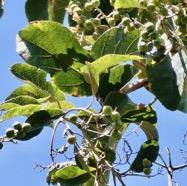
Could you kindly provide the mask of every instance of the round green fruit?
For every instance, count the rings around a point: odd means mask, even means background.
[[[151,168],[145,168],[144,167],[143,172],[145,175],[150,175],[152,171]]]
[[[155,25],[151,22],[147,22],[145,25],[146,30],[149,32],[150,32],[154,31],[155,27]]]
[[[149,37],[152,39],[156,39],[158,36],[158,32],[156,31],[152,31],[154,32],[150,32]]]
[[[93,24],[91,20],[92,19],[89,19],[85,21],[84,25],[85,29],[89,30],[93,29]]]
[[[156,5],[153,3],[148,3],[146,9],[148,12],[154,12],[156,8]]]
[[[151,165],[151,161],[146,158],[144,158],[142,162],[143,166],[146,167],[150,167]]]
[[[115,21],[114,18],[110,17],[110,19],[109,17],[107,21],[109,25],[110,27],[111,25],[111,27],[115,25]]]
[[[93,3],[89,2],[86,2],[84,6],[85,10],[89,12],[91,12],[93,9],[94,8]]]
[[[15,136],[19,139],[21,139],[25,137],[26,133],[23,131],[21,130],[17,132],[17,136]]]
[[[92,21],[93,25],[96,26],[100,26],[101,24],[101,20],[98,18],[93,18]]]
[[[67,142],[70,144],[75,144],[76,142],[76,136],[72,135],[69,135],[67,138]]]
[[[27,133],[28,132],[30,132],[32,128],[32,127],[30,123],[24,123],[22,126],[22,130]]]
[[[128,17],[123,17],[122,22],[123,25],[126,26],[130,26],[130,18]]]
[[[100,5],[100,0],[92,0],[92,2],[95,8],[98,8]]]
[[[0,151],[3,147],[3,144],[0,140]]]
[[[102,110],[102,113],[106,116],[111,116],[111,115],[113,111],[112,107],[108,105],[105,105]]]
[[[114,121],[116,121],[120,120],[120,113],[116,111],[113,111],[111,115],[111,119]]]
[[[147,40],[149,39],[149,34],[147,30],[142,30],[140,34],[142,38],[142,39]]]
[[[80,7],[75,7],[73,10],[73,14],[77,13],[79,15],[83,14],[82,13],[82,11]]]
[[[142,41],[138,43],[138,51],[141,53],[146,53],[148,49],[148,47],[146,43]]]
[[[156,38],[153,43],[153,44],[156,48],[160,48],[160,47],[162,44],[162,39],[160,38]]]
[[[11,138],[13,138],[15,134],[15,132],[13,128],[8,128],[6,131],[6,137]]]
[[[168,9],[164,7],[161,7],[159,11],[160,15],[165,16],[169,15],[168,14]]]
[[[112,17],[113,15],[113,19],[116,21],[120,20],[120,13],[118,11],[114,11]]]
[[[147,5],[147,0],[140,0],[139,2],[139,6],[145,8]]]
[[[73,114],[70,114],[68,117],[68,121],[72,123],[75,123],[76,122],[78,118],[77,115]]]
[[[114,124],[114,129],[119,130],[121,129],[123,124],[122,123],[119,119],[118,121],[115,121]]]
[[[14,122],[13,126],[15,128],[13,129],[20,130],[22,129],[22,126],[20,122]]]

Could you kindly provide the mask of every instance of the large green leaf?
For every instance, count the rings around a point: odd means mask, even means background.
[[[95,59],[97,59],[107,54],[131,54],[137,52],[137,46],[139,37],[139,33],[140,34],[138,29],[136,29],[127,33],[126,35],[124,32],[124,28],[120,27],[114,27],[116,28],[112,28],[103,34],[95,43],[92,48],[91,53],[92,57]]]
[[[81,47],[78,41],[75,36],[70,30],[59,23],[50,21],[41,21],[39,22],[33,22],[26,26],[23,30],[19,31],[19,36],[25,41],[27,41],[41,48],[50,54],[55,56],[61,54],[68,54],[67,49],[73,49],[78,53],[80,53],[85,54],[85,50]]]
[[[18,116],[28,116],[35,112],[39,110],[44,106],[41,105],[30,104],[28,105],[15,107],[10,109],[5,113],[4,113],[2,118],[1,121],[2,121]]]
[[[49,126],[51,121],[51,118],[48,112],[43,110],[33,113],[31,116],[29,116],[25,122],[31,124],[31,131],[26,133],[25,137],[23,138],[18,138],[18,139],[23,141],[28,140],[38,135],[39,135],[42,130],[44,126]]]
[[[181,111],[187,113],[187,78],[186,74],[187,66],[187,54],[182,50],[173,56],[172,61],[172,65],[177,76],[177,83],[178,87],[181,97],[181,99],[178,108]]]
[[[49,95],[50,95],[53,100],[56,101],[66,100],[65,99],[63,92],[59,90],[56,86],[46,80],[47,76],[47,74],[46,72],[42,70],[27,64],[25,64],[19,63],[21,64],[16,64],[12,65],[10,69],[13,74],[18,78],[25,82],[35,86],[40,89],[44,91]]]
[[[159,147],[158,141],[156,140],[149,140],[145,142],[144,142],[141,147],[135,159],[131,165],[131,170],[137,172],[142,172],[144,168],[143,164],[142,162],[144,158],[146,158],[152,162],[154,162],[156,159],[158,155]]]
[[[8,101],[13,98],[21,96],[30,96],[31,98],[35,98],[38,102],[42,102],[46,100],[47,99],[49,99],[49,94],[46,92],[42,90],[37,87],[30,84],[25,84],[27,85],[20,86],[13,91],[6,99],[6,101]]]
[[[116,0],[114,5],[115,7],[115,9],[126,8],[138,8],[139,7],[138,0]]]
[[[84,76],[85,80],[91,84],[94,93],[95,95],[97,91],[99,86],[100,75],[103,73],[107,73],[109,68],[113,67],[121,63],[122,62],[128,62],[132,60],[138,60],[143,59],[143,58],[139,56],[129,55],[128,55],[109,54],[102,57],[91,63],[88,62],[87,65],[82,68],[81,69],[82,73]]]
[[[63,23],[66,11],[66,9],[68,6],[70,0],[49,0],[49,20],[55,21],[61,23]]]
[[[166,57],[164,60],[158,63],[154,63],[149,61],[148,62],[146,66],[146,71],[149,83],[150,83],[151,89],[152,91],[158,99],[164,106],[166,108],[173,111],[177,109],[179,105],[180,99],[181,99],[179,91],[177,84],[177,81],[176,74],[172,67],[169,57]]]
[[[25,10],[27,18],[29,22],[33,21],[44,20],[48,20],[48,0],[27,0],[25,4]]]
[[[100,76],[99,87],[97,92],[97,96],[105,100],[106,96],[111,92],[109,91],[115,91],[119,90],[125,85],[133,78],[135,77],[138,72],[137,68],[135,68],[132,66],[128,64],[124,64],[122,65],[116,66],[110,69],[109,68],[109,73],[105,74],[103,74]]]

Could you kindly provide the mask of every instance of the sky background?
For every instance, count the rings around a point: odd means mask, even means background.
[[[39,173],[36,172],[40,169],[34,169],[36,161],[45,166],[49,165],[51,161],[49,154],[49,146],[52,130],[49,128],[45,128],[41,134],[29,141],[21,142],[18,144],[5,143],[3,148],[0,152],[0,185],[13,186],[43,186],[47,185],[45,181],[47,171],[45,170]],[[13,63],[24,62],[16,52],[16,44],[15,39],[18,31],[26,26],[27,22],[24,10],[25,1],[11,0],[5,0],[6,6],[4,15],[0,20],[0,65],[1,63],[0,72],[0,103],[17,87],[23,84],[10,73],[9,68]],[[157,101],[153,106],[157,113],[158,117],[158,123],[157,127],[160,137],[160,152],[164,157],[167,162],[167,154],[165,150],[166,147],[170,148],[172,157],[173,165],[178,165],[184,163],[184,161],[181,157],[187,155],[187,154],[181,154],[179,149],[187,150],[187,147],[182,144],[182,138],[187,130],[187,115],[178,111],[174,112],[168,111]],[[130,177],[125,180],[125,184],[129,186],[135,185],[154,186],[160,185],[164,186],[167,185],[167,176],[165,171],[163,171],[164,176],[160,175],[150,179],[139,177]],[[134,102],[148,104],[154,97],[142,89],[129,95]],[[174,178],[179,184],[179,186],[185,186],[187,182],[187,167],[185,170],[174,173]],[[139,149],[141,143],[146,140],[144,134],[140,132],[139,138],[136,135],[129,137],[129,141],[134,145],[137,150]],[[11,127],[14,121],[19,121],[23,122],[25,118],[19,118],[14,118],[0,124],[0,135],[4,135],[6,128]],[[59,128],[55,142],[56,146],[59,147],[65,143],[65,141],[62,137],[63,128]],[[86,100],[70,99],[68,100],[75,102],[75,105],[80,106]],[[67,161],[63,155],[57,158],[57,161]],[[157,173],[157,167],[153,165],[153,173]],[[126,134],[128,134],[135,126],[133,125]],[[74,155],[69,152],[68,157],[72,157]],[[109,186],[113,185],[112,180]],[[159,158],[157,162],[161,162]],[[95,106],[97,108],[96,103]]]

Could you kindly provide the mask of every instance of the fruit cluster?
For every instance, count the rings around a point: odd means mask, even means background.
[[[32,129],[31,124],[27,123],[22,124],[18,122],[16,122],[13,124],[13,128],[8,128],[6,131],[6,138],[10,138],[12,139],[14,138],[21,139],[25,137],[26,133],[30,132]]]
[[[150,169],[152,168],[150,168],[152,164],[151,161],[146,158],[144,158],[142,162],[142,163],[145,168],[143,169],[143,173],[146,175],[150,175],[152,170]]]
[[[105,116],[110,116],[110,117],[112,121],[113,129],[111,135],[112,138],[116,139],[120,139],[121,137],[121,133],[120,129],[122,128],[123,124],[121,120],[119,119],[121,118],[120,113],[115,110],[113,110],[111,106],[107,105],[105,105],[104,107],[103,105],[102,114]]]

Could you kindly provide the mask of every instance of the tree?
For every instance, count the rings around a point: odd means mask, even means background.
[[[18,78],[26,83],[12,92],[0,106],[3,113],[2,122],[16,116],[23,115],[28,117],[24,124],[14,123],[13,128],[7,130],[5,135],[1,137],[1,148],[6,141],[14,142],[18,140],[28,140],[40,134],[45,126],[51,127],[53,131],[52,139],[50,144],[52,164],[49,166],[48,183],[93,185],[107,185],[110,171],[114,176],[114,184],[116,178],[124,185],[122,178],[131,174],[136,175],[142,172],[149,175],[151,167],[159,155],[158,132],[156,128],[157,117],[152,105],[157,98],[170,111],[179,110],[185,113],[186,97],[185,86],[186,44],[186,3],[175,1],[171,2],[151,1],[125,1],[119,0],[107,2],[103,1],[48,1],[40,1],[28,0],[25,7],[27,17],[30,23],[18,33],[17,45],[25,46],[17,52],[22,56],[26,63],[13,64],[10,71]],[[126,130],[133,122],[147,135],[147,141],[143,143],[136,157],[132,160],[134,152],[133,147],[124,137]],[[127,96],[131,92],[135,90],[144,87],[156,96],[155,100],[148,105],[136,104]],[[87,107],[79,108],[75,107],[73,103],[66,101],[66,94],[77,97],[90,96],[94,99]],[[53,139],[60,123],[64,125],[64,137],[67,137],[67,143],[60,149],[53,148]],[[73,148],[75,162],[55,163],[55,155],[65,153],[70,149],[71,144]],[[117,152],[118,145],[122,140],[129,151],[124,151],[125,161],[125,170],[119,171],[116,165],[120,165],[123,160]],[[164,165],[159,166],[166,168],[170,177],[169,184],[171,185],[173,171],[187,166],[185,165],[177,167],[168,166]],[[62,25],[66,10],[69,14],[70,30]],[[92,105],[96,98],[101,107],[94,111]],[[170,154],[168,149],[169,159]]]

